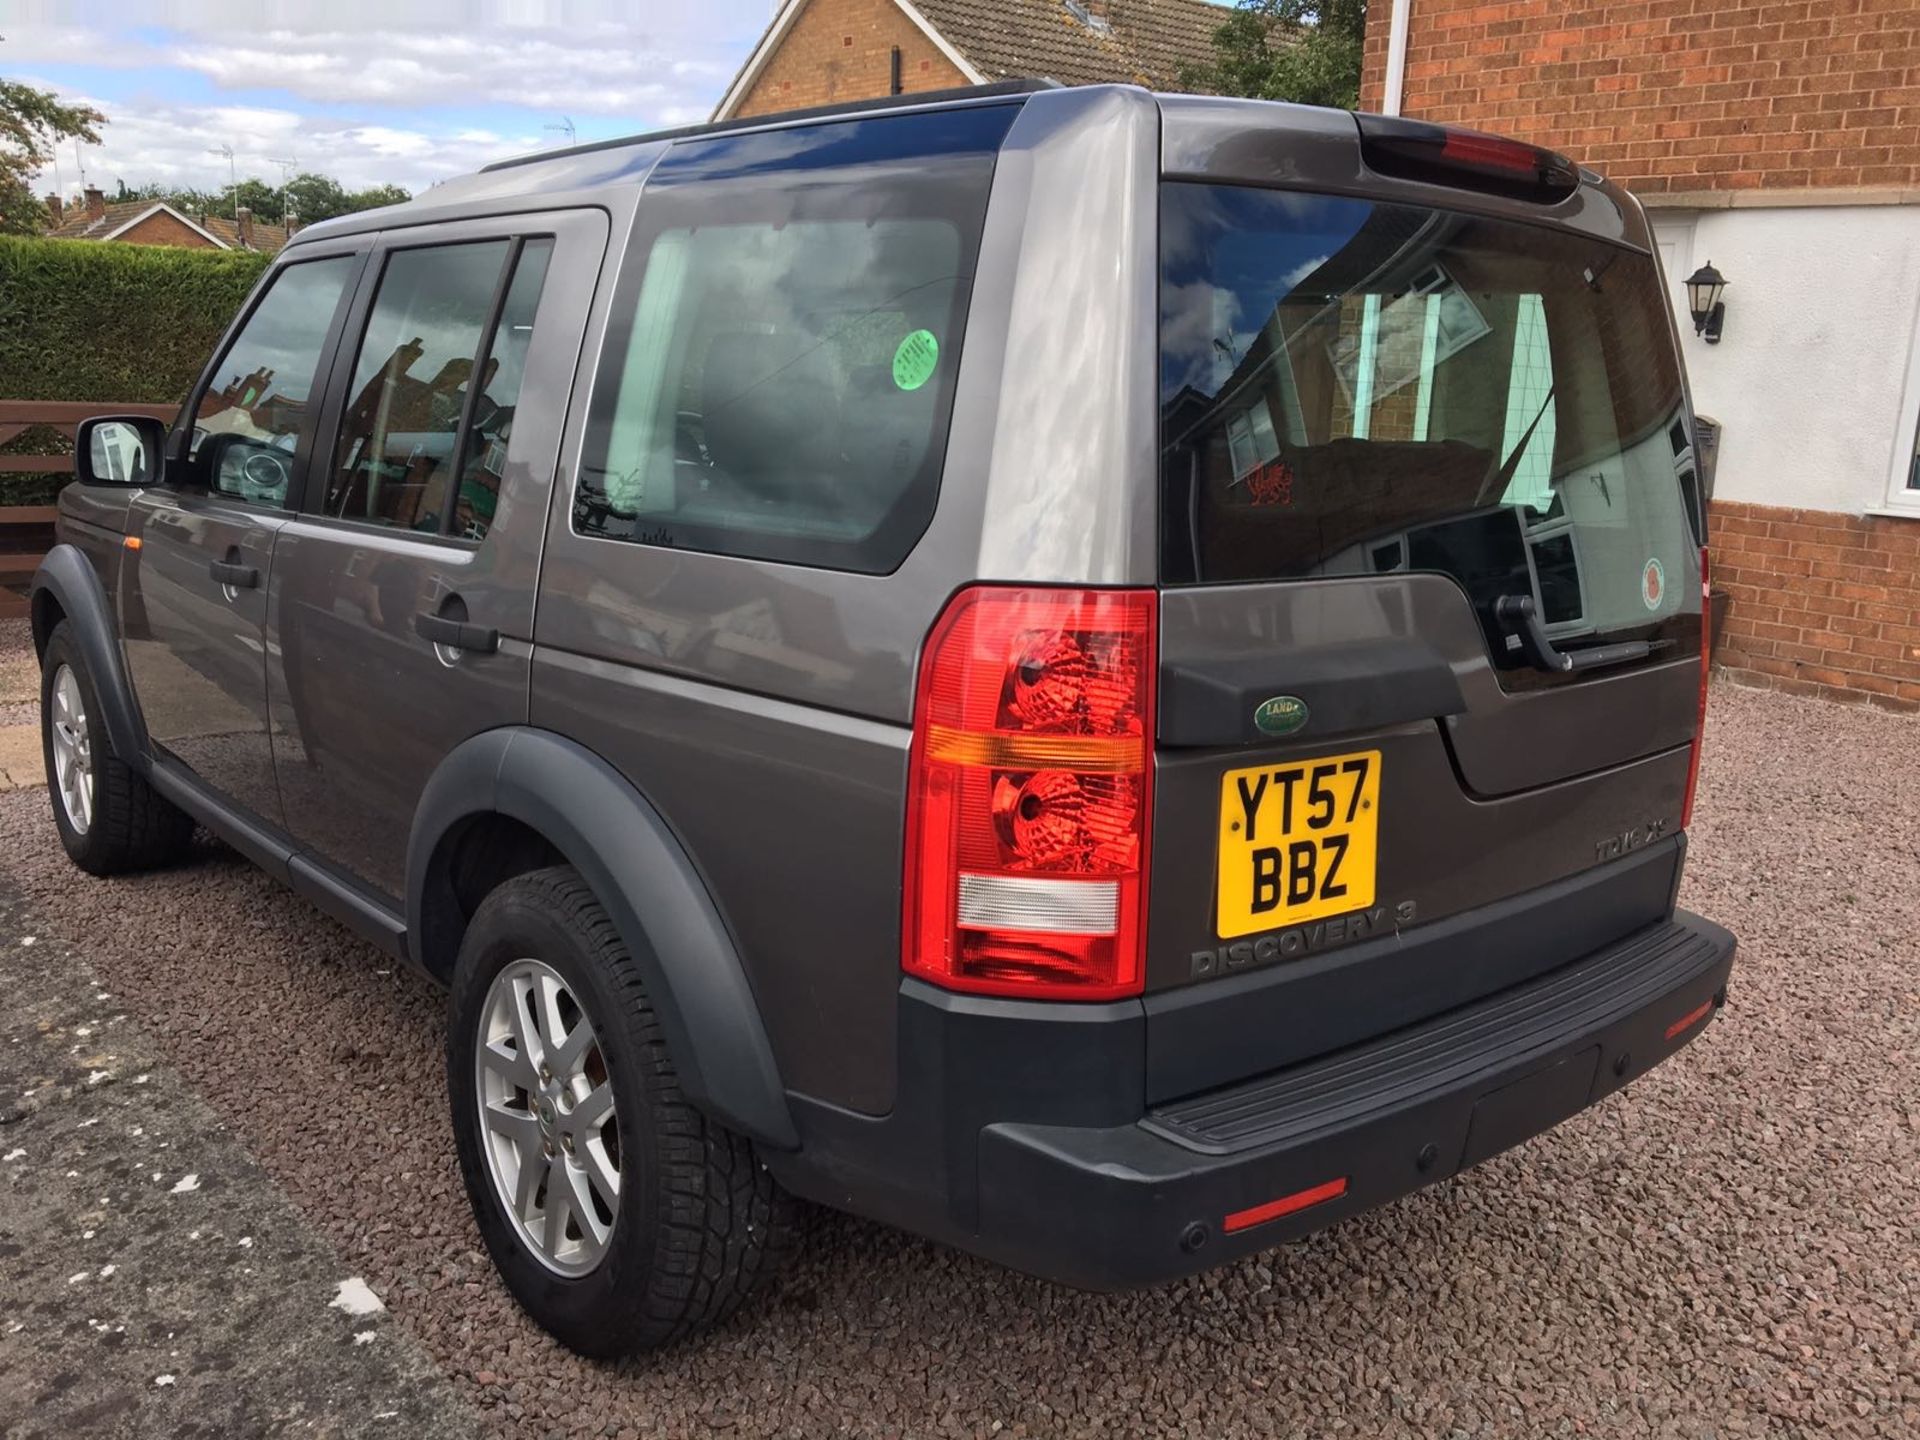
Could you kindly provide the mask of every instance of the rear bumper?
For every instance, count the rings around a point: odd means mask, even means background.
[[[1042,1277],[1096,1291],[1160,1283],[1288,1241],[1460,1171],[1547,1129],[1636,1078],[1700,1034],[1724,1002],[1736,941],[1722,928],[1682,912],[1545,976],[1385,1037],[1218,1090],[1151,1107],[1121,1076],[1143,1073],[1145,1029],[1127,1006],[1060,1007],[991,1005],[908,982],[902,989],[903,1083],[894,1115],[850,1126],[846,1112],[806,1114],[803,1151],[778,1164],[783,1180],[815,1199],[883,1218]],[[1291,1210],[1279,1203],[1304,1191],[1321,1198]]]

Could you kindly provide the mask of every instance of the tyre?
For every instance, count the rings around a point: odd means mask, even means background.
[[[660,1347],[728,1318],[777,1269],[792,1230],[792,1206],[742,1138],[708,1119],[688,1102],[637,968],[602,907],[570,866],[519,875],[491,892],[475,913],[459,951],[451,993],[448,1077],[458,1154],[479,1230],[510,1291],[533,1319],[567,1346],[587,1356],[608,1357]]]
[[[75,864],[93,875],[107,875],[155,867],[180,859],[189,845],[194,822],[157,792],[115,752],[98,704],[98,690],[67,622],[62,621],[48,638],[42,661],[41,720],[44,759],[52,809],[62,845]]]

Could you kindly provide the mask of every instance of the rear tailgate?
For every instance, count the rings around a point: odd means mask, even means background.
[[[1654,260],[1645,252],[1564,229],[1438,208],[1185,181],[1162,189],[1162,536],[1161,672],[1147,986],[1150,992],[1262,972],[1345,1002],[1295,1007],[1321,1019],[1273,1042],[1272,1065],[1450,1008],[1658,919],[1670,908],[1700,684],[1701,576],[1689,414]],[[1414,928],[1475,912],[1528,916],[1541,941],[1488,950],[1470,929],[1415,977],[1404,968]],[[1633,851],[1636,865],[1580,878]]]

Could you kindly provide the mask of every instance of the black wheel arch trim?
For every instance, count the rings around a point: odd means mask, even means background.
[[[428,783],[416,811],[408,847],[407,930],[414,962],[427,968],[427,946],[456,902],[441,850],[468,820],[492,813],[518,821],[542,835],[577,869],[605,907],[643,975],[688,1097],[700,1108],[739,1133],[782,1150],[798,1148],[798,1136],[761,1014],[733,942],[700,874],[658,811],[625,777],[594,752],[551,731],[505,726],[470,738],[445,757]]]
[[[42,649],[51,627],[42,627],[47,601],[55,602],[69,624],[88,670],[116,756],[144,775],[150,758],[146,730],[127,674],[112,608],[100,579],[84,553],[70,542],[57,543],[41,562],[31,583],[30,602],[36,646]]]

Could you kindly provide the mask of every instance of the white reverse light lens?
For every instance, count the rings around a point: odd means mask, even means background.
[[[1116,881],[1091,881],[963,874],[959,876],[958,925],[970,929],[1010,929],[1040,932],[1103,935],[1117,932],[1119,887]]]

